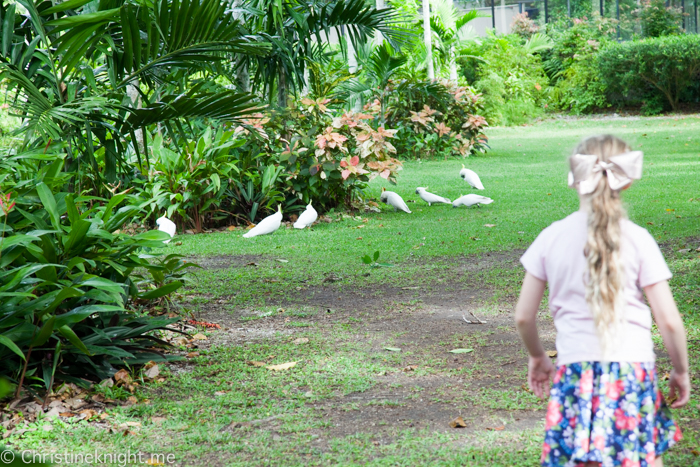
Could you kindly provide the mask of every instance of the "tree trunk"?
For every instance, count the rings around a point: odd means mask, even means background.
[[[422,0],[423,17],[424,41],[427,53],[427,67],[428,79],[433,80],[435,77],[433,64],[432,51],[431,37],[430,18],[430,5],[429,0]]]
[[[287,108],[288,93],[287,78],[285,70],[281,68],[279,72],[277,87],[277,96],[278,106],[281,108]]]
[[[246,62],[241,63],[236,72],[236,84],[239,91],[246,93],[250,92],[250,78],[248,66]]]
[[[127,84],[126,91],[129,98],[133,107],[138,109],[141,108],[141,101],[140,94],[138,90],[139,83],[138,80],[133,80]],[[134,143],[138,144],[138,149],[142,154],[145,149],[144,137],[142,129],[136,129],[134,133],[137,141]]]

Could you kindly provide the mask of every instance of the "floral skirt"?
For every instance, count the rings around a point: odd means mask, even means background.
[[[546,417],[545,435],[541,463],[545,467],[574,467],[586,462],[599,462],[604,467],[620,466],[625,467],[652,467],[655,459],[681,439],[681,431],[674,421],[658,387],[654,363],[581,362],[560,366],[554,379]]]

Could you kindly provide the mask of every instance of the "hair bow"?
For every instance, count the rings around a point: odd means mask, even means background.
[[[577,154],[569,158],[570,168],[568,183],[571,188],[577,187],[579,194],[588,194],[594,192],[604,172],[611,190],[619,190],[630,184],[634,180],[640,179],[642,175],[643,153],[639,151],[633,151],[610,157],[608,162],[601,161],[598,156]]]

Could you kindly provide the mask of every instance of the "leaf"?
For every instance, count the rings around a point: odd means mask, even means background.
[[[75,347],[87,355],[91,355],[84,343],[82,342],[71,328],[66,325],[59,328],[59,332]]]
[[[127,385],[131,383],[132,379],[128,372],[124,369],[121,369],[114,374],[113,378],[116,384],[119,385]]]
[[[487,427],[486,430],[491,431],[503,431],[505,428],[505,426],[503,425],[500,426],[491,428],[492,427]]]
[[[371,257],[368,255],[364,255],[366,256],[362,257],[362,260],[364,264],[371,264],[373,262]]]
[[[283,259],[276,259],[276,261],[283,263],[287,263],[290,261]]]
[[[484,224],[484,227],[491,228],[497,226],[494,224]]]
[[[7,347],[19,356],[24,360],[26,361],[26,359],[24,355],[16,344],[6,336],[0,335],[0,344],[1,344]]]
[[[139,298],[147,300],[150,300],[162,297],[171,293],[180,288],[183,284],[179,281],[175,281],[167,284],[157,289],[139,295]]]
[[[469,353],[473,351],[473,349],[457,348],[459,349],[455,349],[448,351],[451,353],[460,354],[465,353]]]
[[[549,356],[551,358],[557,357],[557,351],[555,350],[549,350],[551,351],[546,351],[547,356]]]
[[[263,362],[257,361],[247,361],[246,363],[249,365],[257,367],[263,367],[267,365]]]
[[[32,347],[36,347],[41,346],[46,343],[53,333],[54,327],[56,320],[56,316],[51,316],[44,324],[39,332],[34,339],[31,344]]]
[[[276,371],[286,370],[291,368],[295,366],[297,362],[289,362],[285,363],[276,365],[272,365],[265,367],[268,369]]]
[[[379,251],[375,251],[373,258],[375,262],[379,259],[380,253]]]
[[[385,347],[384,350],[395,352],[400,352],[401,350],[400,348],[390,347]]]
[[[452,420],[449,424],[449,426],[453,428],[466,428],[467,426],[465,422],[461,416],[459,416]]]

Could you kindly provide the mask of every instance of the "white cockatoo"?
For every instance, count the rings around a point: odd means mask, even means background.
[[[411,213],[411,212],[401,196],[394,192],[387,191],[382,187],[382,192],[380,198],[380,200],[386,204],[393,206],[395,211],[399,209],[407,213]]]
[[[303,229],[306,227],[310,227],[317,220],[318,216],[316,210],[312,206],[311,201],[307,206],[305,211],[300,215],[297,221],[293,224],[294,228],[299,229]]]
[[[473,171],[466,168],[462,163],[462,169],[460,172],[460,177],[468,183],[473,187],[479,190],[483,190],[484,187],[478,175]]]
[[[174,223],[164,215],[156,220],[156,224],[158,225],[158,230],[165,232],[169,234],[172,239],[176,233],[176,224]],[[165,245],[170,242],[170,240],[164,240]]]
[[[490,204],[494,201],[490,198],[475,194],[468,194],[462,196],[454,201],[452,204],[453,208],[456,208],[463,205],[469,207],[475,205]]]
[[[418,194],[422,200],[426,202],[431,206],[432,203],[442,203],[449,204],[452,202],[448,199],[426,191],[428,187],[418,187],[416,190],[416,194]]]
[[[269,216],[260,221],[256,226],[243,235],[244,238],[249,238],[261,235],[271,234],[278,230],[281,225],[282,217],[281,205],[278,205],[278,209],[276,213]]]

